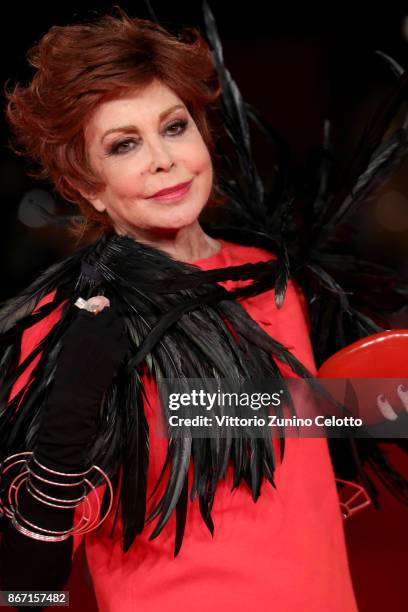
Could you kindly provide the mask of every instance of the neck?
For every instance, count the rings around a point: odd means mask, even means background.
[[[184,227],[178,230],[162,230],[154,232],[141,229],[132,230],[131,234],[116,228],[118,234],[126,234],[138,241],[163,251],[175,259],[182,262],[186,263],[212,256],[218,252],[221,247],[220,243],[206,234],[201,227],[197,220],[190,226]]]

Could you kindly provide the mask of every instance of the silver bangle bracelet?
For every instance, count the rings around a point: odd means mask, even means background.
[[[72,536],[82,535],[95,530],[103,523],[111,511],[113,503],[113,486],[108,476],[97,464],[80,474],[69,474],[50,470],[37,461],[39,467],[62,476],[80,476],[94,472],[98,473],[93,476],[106,485],[109,495],[107,509],[100,517],[101,505],[97,487],[88,478],[84,478],[82,482],[73,484],[59,483],[40,478],[48,484],[64,486],[83,486],[85,490],[83,497],[76,500],[63,500],[49,496],[35,488],[31,479],[39,478],[36,474],[29,469],[29,462],[33,455],[30,451],[10,455],[0,463],[0,480],[7,479],[7,502],[0,498],[0,513],[9,518],[17,530],[24,534],[37,540],[50,541],[60,541]],[[29,523],[19,511],[18,495],[20,487],[25,484],[27,490],[31,485],[32,489],[29,494],[35,496],[32,490],[36,490],[40,497],[39,501],[47,506],[63,508],[80,508],[81,516],[74,514],[74,518],[80,518],[69,532],[54,532]],[[16,514],[25,522],[35,528],[51,535],[48,536],[33,532],[20,524],[16,518]],[[57,506],[45,500],[61,502],[64,506]],[[6,473],[14,470],[18,472],[14,477]],[[67,502],[74,505],[68,507]]]
[[[84,476],[88,474],[92,467],[83,472],[77,473],[67,473],[54,470],[45,466],[39,462],[34,453],[32,453],[32,460],[41,468],[45,471],[59,476],[74,477]]]
[[[48,506],[63,509],[72,509],[77,507],[84,500],[85,496],[72,500],[68,500],[56,498],[46,495],[34,487],[34,486],[28,479],[26,482],[26,491],[34,498],[38,501]],[[53,502],[60,502],[60,504],[56,503],[50,503]]]
[[[70,487],[74,487],[83,484],[84,480],[85,479],[71,483],[63,483],[56,481],[52,481],[47,479],[40,476],[35,472],[32,469],[28,468],[31,476],[47,484],[54,485],[52,486]]]
[[[25,479],[20,479],[20,482],[15,487],[14,497],[15,503],[13,507],[13,512],[11,517],[11,521],[15,520],[19,527],[26,530],[26,535],[31,532],[18,521],[16,517],[18,517],[26,524],[46,534],[52,534],[52,537],[56,536],[57,537],[80,534],[84,528],[80,524],[72,527],[68,530],[60,531],[55,531],[41,527],[30,522],[22,513],[19,508],[19,502],[18,497],[20,488],[28,481]],[[92,523],[90,519],[83,510],[81,518],[79,523],[84,522],[86,527],[87,526]],[[84,502],[88,510],[89,517],[92,515],[90,504],[88,499],[85,496]],[[96,519],[93,519],[94,522]]]
[[[24,535],[36,540],[42,541],[53,542],[57,542],[67,540],[72,534],[63,535],[57,536],[49,536],[40,534],[27,529],[18,523],[14,515],[10,523],[16,530]]]
[[[17,519],[21,519],[25,523],[31,527],[41,532],[50,534],[58,536],[63,535],[70,535],[72,531],[72,527],[68,530],[57,531],[46,529],[32,523],[26,519],[19,511],[17,507],[13,519],[13,520],[18,522]],[[20,527],[22,527],[21,523],[18,523]]]

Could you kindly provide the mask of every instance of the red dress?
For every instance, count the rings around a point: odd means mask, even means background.
[[[137,609],[143,612],[175,612],[186,608],[195,612],[243,612],[252,609],[262,612],[356,612],[357,608],[348,567],[342,521],[327,443],[324,439],[290,439],[286,441],[285,457],[275,472],[276,490],[265,481],[258,501],[254,504],[248,485],[242,484],[232,494],[232,467],[228,469],[227,480],[219,482],[212,513],[215,528],[213,538],[201,518],[197,499],[189,504],[183,545],[177,558],[173,557],[175,526],[175,516],[171,517],[161,534],[151,542],[147,541],[156,523],[148,524],[127,553],[123,553],[120,514],[114,534],[110,537],[113,511],[99,530],[86,535],[86,553],[100,612],[130,612]],[[279,310],[274,306],[274,290],[240,301],[242,305],[267,333],[290,349],[311,371],[315,371],[303,296],[290,281],[283,307]],[[220,240],[222,249],[215,255],[193,263],[205,270],[271,259],[270,253],[259,248],[242,246]],[[148,479],[148,513],[161,494],[163,487],[149,500],[165,459],[167,441],[157,435],[154,400],[145,408],[150,430],[150,449]],[[58,315],[54,314],[26,332],[23,341],[23,353],[31,349],[55,322]],[[228,281],[223,284],[229,290],[249,281]],[[155,396],[154,382],[145,378],[150,398]],[[285,374],[293,376],[291,372],[282,367]],[[193,469],[190,465],[190,484]]]

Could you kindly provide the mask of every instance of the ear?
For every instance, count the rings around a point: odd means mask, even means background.
[[[100,192],[97,196],[95,193],[88,192],[82,189],[77,188],[79,192],[97,211],[102,213],[106,210],[106,206],[102,195]]]
[[[80,194],[84,196],[97,211],[102,213],[106,210],[106,206],[102,199],[99,197],[94,196],[94,197],[89,196]]]
[[[73,187],[76,191],[80,193],[82,197],[88,201],[98,212],[102,212],[106,211],[106,207],[103,196],[103,191],[96,192],[89,191],[79,185],[68,177],[64,177],[71,187]]]

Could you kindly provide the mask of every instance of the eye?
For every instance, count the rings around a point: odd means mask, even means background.
[[[122,155],[134,150],[141,144],[140,140],[133,137],[128,137],[113,143],[109,148],[107,154],[108,156],[115,155]],[[184,119],[179,119],[172,122],[165,127],[164,133],[170,136],[176,136],[180,135],[185,132],[188,124],[188,120]]]
[[[176,136],[182,134],[186,129],[188,122],[188,121],[184,119],[181,119],[174,121],[167,126],[166,125],[165,132],[171,135],[172,136]]]
[[[138,139],[132,138],[127,138],[114,143],[109,147],[108,155],[118,155],[126,153],[129,151],[134,149],[139,143]]]

